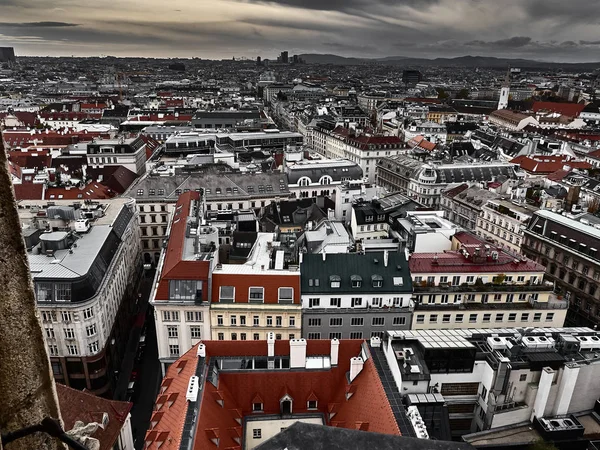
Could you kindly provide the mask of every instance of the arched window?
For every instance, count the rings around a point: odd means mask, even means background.
[[[304,176],[299,179],[298,184],[300,186],[309,186],[311,183],[311,179],[308,177]]]
[[[325,175],[321,177],[319,181],[319,184],[324,185],[330,185],[332,182],[333,181],[331,176],[327,175]]]

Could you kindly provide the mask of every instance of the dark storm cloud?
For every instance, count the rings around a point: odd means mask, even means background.
[[[79,24],[74,23],[62,22],[44,21],[39,22],[23,22],[19,23],[5,22],[0,22],[0,28],[51,28],[74,27],[79,26]]]
[[[463,43],[466,46],[482,47],[499,48],[504,48],[513,49],[523,47],[531,43],[532,39],[531,37],[521,36],[517,36],[506,39],[504,39],[493,41],[489,41],[475,40]]]
[[[409,6],[417,6],[421,7],[437,3],[440,0],[238,0],[246,3],[250,3],[272,5],[285,6],[306,9],[326,11],[349,11],[362,10],[366,11],[371,10],[376,6],[385,6],[389,7],[402,5]]]

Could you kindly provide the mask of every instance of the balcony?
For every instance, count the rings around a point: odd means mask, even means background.
[[[442,311],[461,310],[465,311],[470,310],[527,310],[540,309],[545,310],[568,309],[569,305],[568,301],[551,294],[547,303],[534,300],[530,297],[527,301],[503,302],[499,302],[491,301],[484,303],[477,301],[464,301],[460,303],[415,303],[415,310],[431,310]]]
[[[516,284],[496,284],[492,283],[478,284],[476,283],[472,284],[450,285],[450,283],[440,283],[437,285],[420,284],[414,283],[414,294],[427,294],[432,293],[436,294],[455,293],[498,293],[509,292],[513,293],[534,292],[550,292],[554,290],[552,284]]]

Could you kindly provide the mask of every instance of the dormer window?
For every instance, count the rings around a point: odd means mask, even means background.
[[[368,222],[373,222],[373,217],[372,215],[368,215],[365,217],[365,221]]]
[[[352,275],[351,278],[351,283],[353,288],[360,288],[362,285],[362,277],[361,277],[358,275]]]
[[[263,403],[256,402],[252,404],[253,412],[263,412]]]
[[[330,287],[333,288],[340,288],[341,284],[341,277],[337,275],[334,275],[330,276]]]
[[[318,404],[317,400],[309,400],[307,403],[307,409],[311,410],[312,409],[316,409],[318,408]]]
[[[383,277],[380,275],[374,274],[376,275],[372,275],[372,286],[376,288],[378,288],[382,287],[383,283]]]

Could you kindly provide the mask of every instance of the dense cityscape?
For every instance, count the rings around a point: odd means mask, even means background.
[[[369,59],[283,52],[276,58],[188,59],[20,56],[12,47],[0,47],[0,141],[13,190],[44,347],[54,379],[63,428],[87,448],[104,450],[305,449],[599,449],[600,445],[600,102],[600,63],[563,64],[501,58]],[[1,447],[14,448],[5,438],[6,418],[0,413]]]

